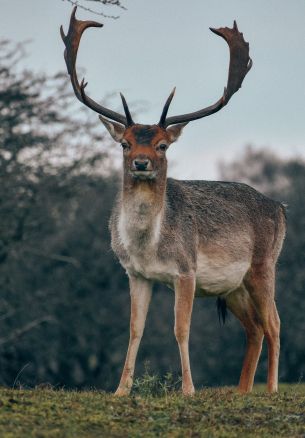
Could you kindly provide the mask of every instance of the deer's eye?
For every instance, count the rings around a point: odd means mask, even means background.
[[[130,149],[129,144],[125,142],[124,142],[122,143],[121,144],[121,145],[123,149],[123,150],[127,150]]]
[[[160,144],[158,148],[158,149],[162,151],[166,151],[167,149],[167,145],[165,144]]]

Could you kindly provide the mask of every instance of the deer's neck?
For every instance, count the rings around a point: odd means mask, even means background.
[[[166,177],[162,180],[150,180],[144,181],[128,178],[124,179],[122,197],[122,201],[119,222],[119,231],[121,239],[126,249],[131,253],[136,253],[141,254],[149,252],[155,246],[159,239],[164,209],[164,204],[166,185]]]

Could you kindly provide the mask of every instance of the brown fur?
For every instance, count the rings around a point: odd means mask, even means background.
[[[275,265],[281,249],[285,233],[284,209],[281,204],[268,198],[245,184],[237,183],[202,181],[178,181],[167,177],[167,162],[165,152],[158,149],[160,143],[170,144],[171,140],[168,131],[157,126],[136,125],[126,129],[123,140],[129,144],[124,150],[124,167],[123,186],[114,207],[110,223],[113,249],[129,275],[132,299],[130,345],[117,395],[127,394],[130,390],[139,340],[142,336],[149,299],[140,294],[139,289],[150,291],[153,281],[162,281],[175,290],[175,333],[180,350],[184,393],[191,395],[194,391],[189,363],[188,342],[192,308],[194,296],[213,296],[225,299],[228,307],[244,326],[248,343],[239,385],[240,392],[247,392],[252,389],[254,377],[264,334],[267,340],[269,353],[268,366],[268,388],[270,392],[277,390],[277,374],[279,350],[279,320],[274,299]],[[133,160],[140,158],[149,159],[153,176],[148,178],[133,171]]]

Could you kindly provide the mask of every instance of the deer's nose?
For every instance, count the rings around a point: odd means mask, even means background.
[[[136,170],[140,171],[144,171],[146,170],[149,163],[149,160],[145,158],[146,159],[140,159],[138,158],[133,161],[134,167]]]

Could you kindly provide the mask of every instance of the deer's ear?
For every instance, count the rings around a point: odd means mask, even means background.
[[[121,141],[123,138],[125,130],[125,126],[116,122],[112,121],[109,120],[101,116],[99,116],[99,118],[106,128],[112,137],[116,142],[121,142]]]
[[[186,126],[188,122],[184,123],[181,123],[173,125],[167,128],[166,130],[169,136],[170,142],[172,143],[176,141],[180,136],[184,127]]]

